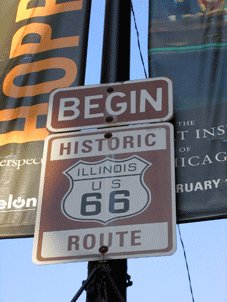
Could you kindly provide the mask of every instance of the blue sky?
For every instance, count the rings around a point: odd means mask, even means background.
[[[32,238],[25,239],[6,239],[0,241],[0,302],[38,302],[42,301],[57,302],[70,301],[81,285],[82,281],[87,278],[87,263],[79,263],[47,265],[38,266],[32,263]],[[180,225],[187,254],[195,300],[201,302],[227,302],[227,219],[187,224]],[[128,289],[128,301],[133,302],[141,301],[170,302],[192,302],[183,253],[179,238],[177,238],[177,252],[171,256],[128,259],[128,272],[131,276],[134,285]],[[89,46],[87,66],[86,84],[98,84],[100,80],[101,47],[103,18],[105,0],[93,0],[91,20],[91,29],[89,40]],[[148,0],[134,0],[133,2],[140,33],[142,50],[147,67]],[[134,26],[132,23],[132,49],[131,62],[132,66],[131,75],[131,80],[145,78],[136,42]],[[86,301],[84,293],[78,301]]]

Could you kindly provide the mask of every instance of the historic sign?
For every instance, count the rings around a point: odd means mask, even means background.
[[[38,263],[56,263],[80,261],[101,260],[103,255],[100,251],[101,246],[107,247],[107,251],[104,256],[108,259],[171,254],[175,249],[175,188],[173,154],[173,129],[171,124],[167,123],[160,124],[146,124],[137,126],[113,128],[75,133],[54,134],[45,141],[44,162],[42,169],[42,180],[35,232],[35,239],[33,259]]]
[[[93,86],[85,86],[55,90],[51,95],[50,100],[47,125],[48,129],[53,132],[57,132],[70,131],[88,128],[97,128],[110,126],[162,121],[166,121],[170,119],[173,113],[172,100],[172,82],[167,78],[156,78],[139,81],[129,81],[120,83],[104,84]]]

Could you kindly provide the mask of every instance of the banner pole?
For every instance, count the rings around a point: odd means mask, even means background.
[[[129,80],[130,76],[130,44],[131,0],[106,0],[104,34],[102,56],[101,83],[110,83]],[[97,278],[94,283],[87,288],[87,295],[86,302],[117,302],[121,301],[122,302],[126,301],[126,290],[127,286],[132,285],[130,278],[127,273],[127,259],[121,259],[117,260],[109,260],[104,262],[108,267],[108,274],[109,278],[107,278],[113,282],[106,282],[104,297],[100,297],[100,288],[99,279]],[[88,275],[101,263],[97,261],[88,263]],[[119,301],[119,292],[122,298]]]

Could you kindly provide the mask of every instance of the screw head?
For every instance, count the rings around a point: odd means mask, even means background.
[[[104,134],[104,138],[109,139],[112,137],[112,133],[108,132]]]
[[[101,246],[99,249],[99,253],[103,255],[105,255],[108,251],[109,250],[107,246]]]
[[[115,90],[111,87],[108,87],[106,91],[109,93],[111,93]]]
[[[113,122],[113,117],[111,116],[107,116],[105,120],[108,124],[109,123]]]

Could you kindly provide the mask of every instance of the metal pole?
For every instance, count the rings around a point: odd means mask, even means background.
[[[102,58],[101,83],[110,83],[129,80],[130,74],[130,42],[131,0],[106,0],[106,2],[104,32],[104,36]],[[111,282],[107,283],[107,302],[119,302],[119,296],[116,292],[115,284],[125,302],[126,300],[126,290],[128,277],[127,272],[127,259],[123,259],[119,260],[106,261],[110,269],[109,275],[114,282],[111,286]],[[94,286],[87,290],[87,302],[100,302],[97,288],[94,283]],[[98,264],[98,262],[88,262],[88,275]]]
[[[110,83],[120,81],[124,81],[129,80],[130,64],[130,25],[131,1],[129,0],[119,1],[121,0],[107,0],[106,3],[105,22],[103,48],[102,60],[101,83]]]

